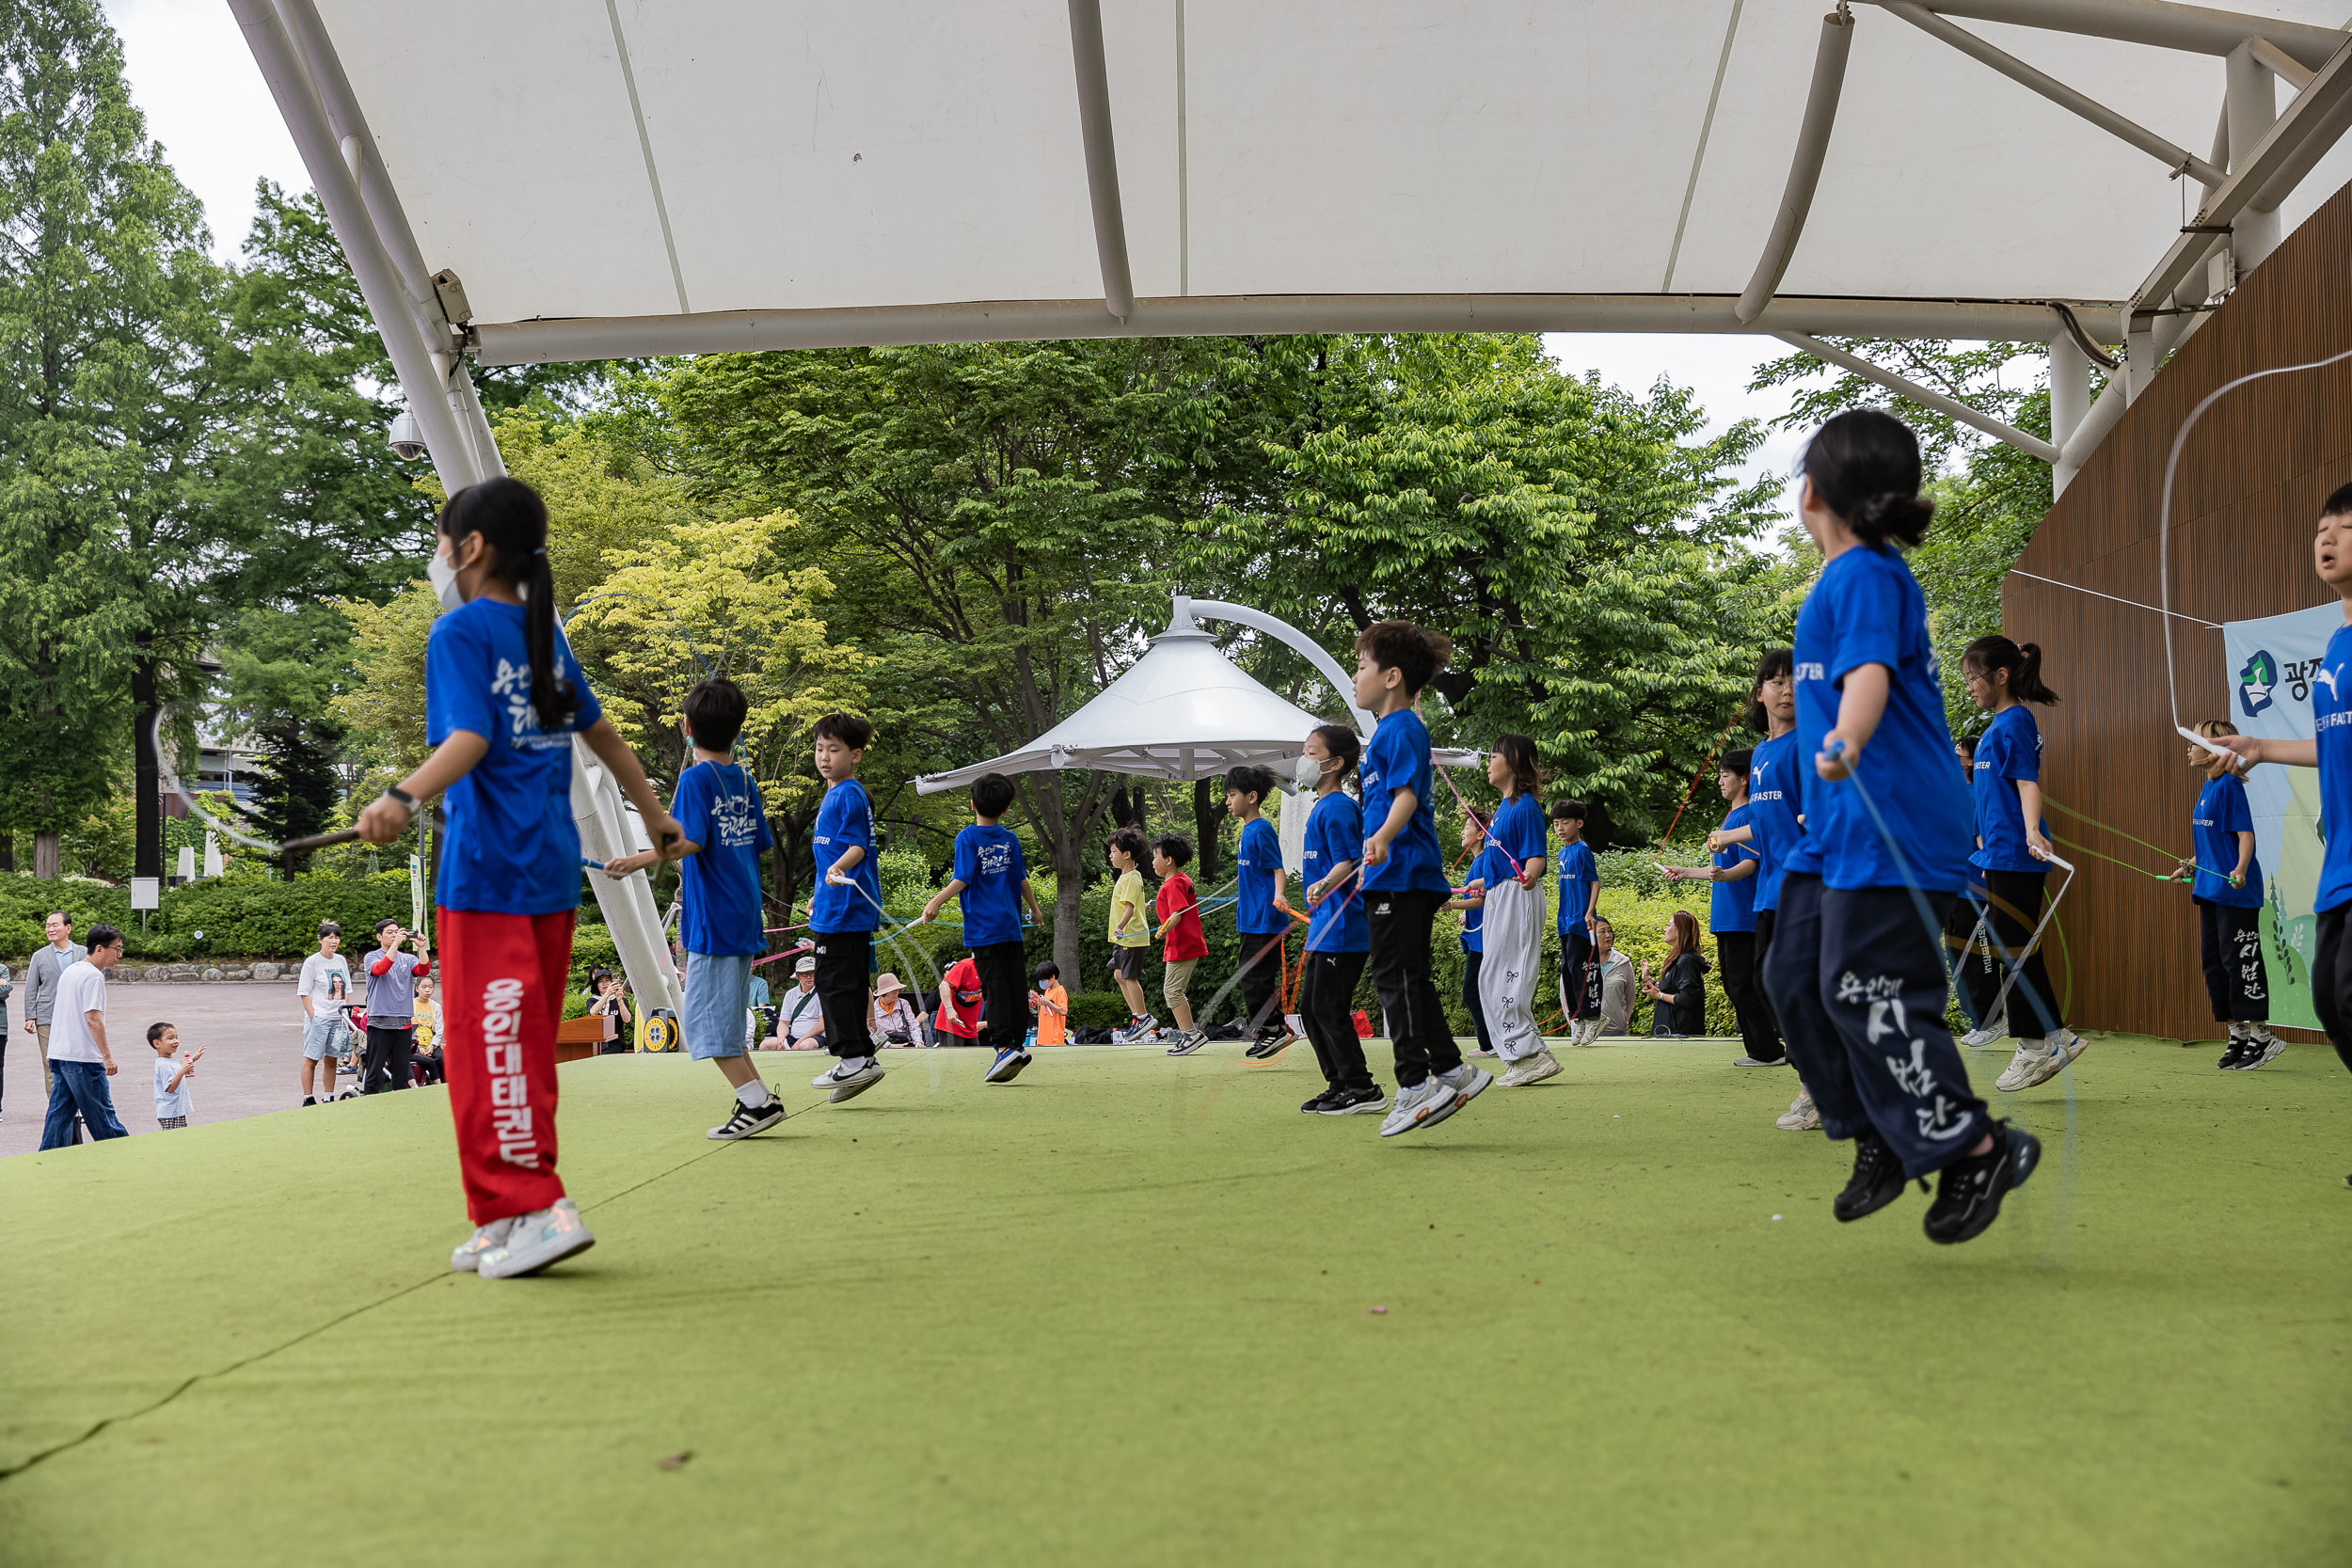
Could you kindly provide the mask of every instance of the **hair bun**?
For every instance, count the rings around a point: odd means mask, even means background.
[[[1866,537],[1897,539],[1907,545],[1915,545],[1928,528],[1934,512],[1934,501],[1919,495],[1888,490],[1872,496],[1861,503],[1848,522]]]

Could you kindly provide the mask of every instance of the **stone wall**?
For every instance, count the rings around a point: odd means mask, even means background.
[[[298,974],[300,966],[266,961],[216,964],[180,962],[163,964],[119,963],[107,973],[109,981],[119,983],[195,983],[288,982]]]

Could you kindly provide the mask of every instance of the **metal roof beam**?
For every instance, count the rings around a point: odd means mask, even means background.
[[[1067,0],[1089,197],[1107,312],[1123,322],[1134,314],[1135,303],[1115,150],[1100,4],[1100,0]]]
[[[2054,464],[2060,460],[2060,450],[2050,442],[2019,430],[1967,404],[1932,390],[1883,368],[1804,334],[1785,331],[1772,334],[1785,342],[1894,391],[1923,406],[1933,408],[2042,460]]]
[[[2225,178],[2223,170],[2020,59],[1957,26],[1913,0],[1883,0],[1884,9],[2164,163],[2175,177],[2189,172],[2210,186]]]
[[[2066,328],[2049,303],[1779,296],[1752,323],[1741,323],[1731,296],[1523,294],[1292,295],[1168,296],[1138,300],[1127,321],[1112,319],[1094,299],[711,312],[690,315],[563,319],[474,325],[467,334],[482,363],[498,365],[623,357],[920,343],[1309,333],[1567,332],[1737,333],[1788,331],[1877,337],[2047,341]],[[2116,310],[2120,302],[2066,301],[2075,311]]]
[[[2316,71],[2345,40],[2344,31],[2161,0],[1933,0],[1930,8],[1940,14],[2224,56],[2252,37],[2262,37],[2296,61]],[[1860,0],[1866,4],[1886,4],[1886,0]]]
[[[1786,273],[1807,219],[1835,123],[1853,31],[1852,18],[1843,6],[1823,17],[1811,82],[1784,196],[1762,256],[1736,308],[1740,324],[1752,323],[1771,301]]]

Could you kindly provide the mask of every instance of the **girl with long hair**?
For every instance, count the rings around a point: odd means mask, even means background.
[[[1497,1053],[1508,1066],[1501,1079],[1503,1087],[1524,1086],[1558,1074],[1561,1069],[1539,1033],[1534,1006],[1544,923],[1544,896],[1538,885],[1548,865],[1546,816],[1538,800],[1541,779],[1535,742],[1526,735],[1506,732],[1497,736],[1487,761],[1487,777],[1502,798],[1484,833],[1487,846],[1500,852],[1505,875],[1487,879],[1481,910],[1479,987],[1484,1017]]]
[[[1651,979],[1646,959],[1642,965],[1638,989],[1653,1001],[1653,1037],[1698,1036],[1706,1033],[1704,977],[1709,965],[1699,950],[1700,939],[1695,918],[1686,910],[1676,910],[1663,929],[1668,947],[1655,980]]]
[[[453,1252],[451,1267],[500,1278],[534,1273],[595,1244],[557,1173],[555,1030],[563,1011],[582,860],[570,798],[577,738],[588,747],[636,807],[657,850],[676,859],[683,834],[652,790],[635,754],[604,716],[556,622],[545,503],[529,485],[504,476],[457,491],[441,509],[430,577],[446,611],[433,626],[426,652],[426,762],[363,811],[357,825],[362,839],[380,846],[397,838],[430,797],[448,791],[436,894],[444,990],[443,1060],[473,1236]]]

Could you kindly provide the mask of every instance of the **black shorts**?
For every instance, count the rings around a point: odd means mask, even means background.
[[[1114,979],[1142,981],[1147,949],[1140,946],[1132,947],[1114,945],[1111,967]]]

